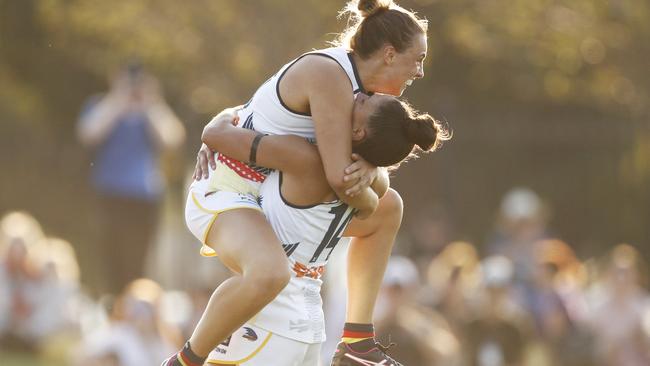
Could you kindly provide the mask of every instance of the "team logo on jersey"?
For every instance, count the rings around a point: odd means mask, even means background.
[[[256,197],[252,195],[248,194],[246,194],[238,193],[238,198],[240,199],[234,203],[254,204],[257,204],[258,201]]]
[[[222,346],[228,347],[230,343],[232,336],[233,335],[231,335],[222,342],[219,344]]]
[[[220,354],[224,354],[224,356],[227,352],[227,348],[228,348],[232,338],[232,335],[231,335],[218,345],[217,346],[213,351],[218,353]]]
[[[242,335],[242,337],[250,341],[255,341],[258,339],[258,335],[256,333],[253,329],[248,327],[244,327],[243,329],[245,330],[245,334]]]

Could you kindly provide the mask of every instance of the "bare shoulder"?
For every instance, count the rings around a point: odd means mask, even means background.
[[[340,83],[349,88],[351,84],[345,72],[338,62],[331,58],[320,55],[307,55],[297,61],[292,67],[296,73],[302,75],[319,84],[325,81],[327,84],[334,83]]]
[[[306,55],[289,67],[279,84],[279,94],[286,105],[294,111],[313,114],[313,103],[315,99],[331,105],[346,106],[345,101],[350,101],[350,107],[353,100],[351,83],[345,72],[337,62],[331,58],[318,55]],[[331,100],[331,98],[341,98],[341,100]]]

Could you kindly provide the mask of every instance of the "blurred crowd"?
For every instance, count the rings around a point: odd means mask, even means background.
[[[636,248],[628,244],[616,245],[603,257],[580,259],[568,243],[556,238],[547,227],[548,214],[541,199],[530,189],[516,188],[503,198],[494,231],[482,245],[459,241],[448,241],[448,224],[435,215],[402,230],[403,234],[389,263],[375,314],[378,337],[381,342],[398,344],[388,351],[406,365],[485,366],[588,366],[650,366],[650,296],[647,290],[647,265]],[[82,285],[79,268],[73,246],[64,240],[46,236],[36,219],[25,212],[10,212],[0,220],[0,351],[37,354],[47,365],[153,366],[180,347],[198,319],[212,291],[225,276],[212,275],[191,288],[168,289],[152,279],[141,278],[132,280],[117,294],[93,296]],[[324,293],[328,340],[323,349],[323,360],[327,360],[340,335],[345,304],[343,261],[345,246],[336,250],[326,276]],[[198,259],[218,266],[218,260]]]
[[[540,198],[531,189],[514,188],[503,198],[494,231],[481,246],[460,241],[436,243],[444,234],[423,236],[420,231],[441,230],[446,225],[440,224],[414,230],[410,244],[414,247],[405,251],[418,253],[417,257],[400,256],[391,258],[376,318],[379,333],[387,340],[390,335],[401,345],[395,349],[395,355],[409,365],[454,365],[487,366],[539,365],[584,366],[591,365],[614,366],[635,366],[650,365],[650,297],[647,291],[647,266],[640,253],[633,245],[617,244],[603,257],[579,259],[570,245],[553,235],[547,226],[548,211]],[[432,255],[421,255],[428,250]]]
[[[116,296],[109,293],[98,297],[92,297],[93,290],[82,286],[79,267],[73,247],[65,240],[45,236],[40,225],[32,216],[24,212],[10,212],[0,220],[0,352],[20,353],[37,355],[46,365],[98,365],[131,366],[157,365],[180,346],[198,319],[211,293],[210,289],[182,292],[165,290],[154,280],[143,278],[132,280]]]
[[[212,292],[229,274],[217,260],[202,259],[182,224],[179,204],[164,208],[165,187],[160,165],[161,154],[183,144],[184,128],[162,96],[158,81],[135,60],[110,75],[110,91],[90,97],[80,113],[77,134],[94,156],[90,183],[97,196],[97,235],[92,245],[93,258],[86,258],[100,274],[101,284],[82,279],[75,249],[68,241],[47,236],[38,221],[27,212],[9,212],[0,220],[0,351],[37,355],[46,365],[123,366],[154,366],[181,347],[184,339],[188,339]],[[388,352],[407,366],[650,366],[650,301],[646,263],[634,245],[617,244],[604,256],[580,258],[571,247],[549,228],[550,210],[533,190],[515,187],[502,198],[492,232],[480,243],[457,241],[450,220],[441,207],[431,206],[403,227],[387,269],[374,316],[379,341],[398,344]],[[327,365],[341,334],[345,315],[345,242],[333,254],[326,274],[323,294],[328,336],[322,350],[322,362]]]

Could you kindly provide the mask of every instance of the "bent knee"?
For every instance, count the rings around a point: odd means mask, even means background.
[[[290,280],[291,274],[289,269],[285,262],[276,266],[270,267],[262,267],[248,273],[244,273],[244,279],[253,287],[253,291],[259,295],[257,296],[273,298],[286,287]]]
[[[401,197],[398,192],[391,188],[389,188],[385,195],[380,199],[378,208],[377,213],[385,217],[389,220],[401,223],[403,213],[403,209],[404,205]]]

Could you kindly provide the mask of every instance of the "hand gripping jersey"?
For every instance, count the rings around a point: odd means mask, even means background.
[[[325,341],[324,320],[320,291],[322,282],[320,278],[324,271],[324,267],[331,253],[340,240],[343,233],[353,216],[353,209],[339,200],[310,206],[295,206],[284,200],[281,193],[282,173],[275,171],[266,179],[260,191],[261,204],[264,212],[279,239],[282,243],[288,258],[288,264],[292,270],[291,280],[281,293],[254,318],[249,323],[285,337],[307,343],[319,343]]]

